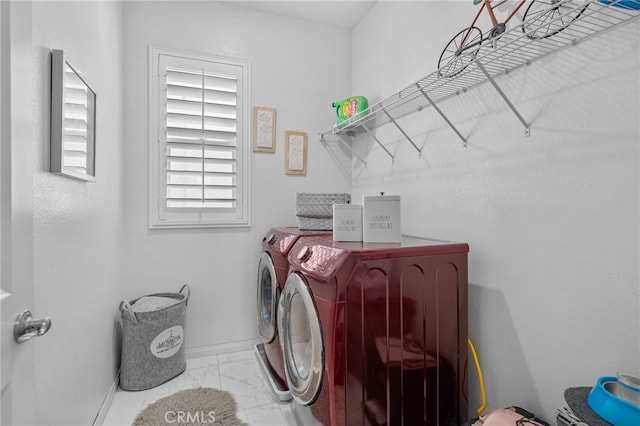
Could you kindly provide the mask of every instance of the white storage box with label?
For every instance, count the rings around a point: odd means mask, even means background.
[[[362,205],[354,204],[333,204],[333,241],[358,242],[362,241]]]
[[[363,196],[363,241],[366,243],[370,242],[397,243],[401,243],[401,219],[400,196],[386,196]]]
[[[190,288],[185,284],[178,293],[162,293],[145,296],[129,301],[122,301],[120,307],[122,326],[122,346],[120,380],[120,387],[125,390],[135,391],[148,389],[159,385],[175,377],[185,371],[186,363],[184,346],[186,310],[187,302],[190,296]],[[182,293],[186,290],[187,294]]]

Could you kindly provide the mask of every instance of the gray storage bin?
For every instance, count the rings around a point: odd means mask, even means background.
[[[350,194],[346,193],[296,193],[296,219],[300,230],[333,230],[333,204],[348,204],[350,201]]]
[[[186,368],[186,363],[184,347],[186,308],[190,293],[189,287],[185,284],[178,293],[161,293],[145,296],[129,301],[121,301],[120,308],[122,327],[122,346],[120,380],[120,387],[125,390],[135,391],[148,389],[159,385],[181,374]]]

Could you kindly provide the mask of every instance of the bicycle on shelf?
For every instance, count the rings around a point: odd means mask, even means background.
[[[520,26],[525,36],[533,40],[546,38],[558,33],[566,28],[583,14],[589,3],[581,0],[520,0],[511,12],[503,22],[498,22],[494,10],[509,0],[502,0],[495,4],[493,0],[473,0],[474,6],[483,3],[470,26],[462,30],[452,38],[443,51],[438,62],[438,74],[442,77],[452,77],[460,73],[473,61],[484,42],[488,40],[495,40],[506,31],[506,26],[519,10],[528,2],[529,4],[523,16]],[[484,10],[489,14],[493,26],[485,39],[481,30],[475,25]]]

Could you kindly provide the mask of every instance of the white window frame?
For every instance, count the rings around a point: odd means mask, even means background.
[[[149,229],[178,228],[241,227],[250,226],[250,94],[249,90],[250,74],[250,63],[246,60],[171,49],[154,46],[149,46],[149,103],[148,107],[149,115]],[[238,70],[240,76],[237,81],[236,154],[236,207],[228,209],[204,208],[167,208],[166,203],[166,167],[167,162],[166,149],[166,125],[164,92],[167,80],[163,80],[166,70],[161,65],[167,58],[171,61],[199,61],[205,66],[211,65],[230,66]]]

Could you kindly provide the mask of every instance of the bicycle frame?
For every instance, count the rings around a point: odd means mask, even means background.
[[[458,53],[460,53],[464,50],[480,44],[482,41],[476,42],[468,46],[466,44],[467,39],[480,16],[485,8],[489,14],[492,24],[494,28],[500,24],[495,16],[494,9],[509,1],[507,0],[501,0],[495,5],[491,4],[493,0],[483,0],[483,3],[467,31],[458,49]],[[502,23],[506,25],[524,4],[525,4],[526,0],[521,0],[514,9]]]
[[[440,56],[438,63],[438,76],[452,77],[458,74],[473,62],[482,46],[489,44],[494,48],[498,48],[498,41],[507,30],[507,23],[527,4],[520,23],[514,24],[516,28],[520,27],[523,36],[533,40],[545,39],[565,29],[581,16],[584,11],[593,0],[522,0],[513,0],[513,5],[504,22],[499,22],[494,12],[496,8],[511,0],[474,0],[474,5],[480,5],[479,9],[470,26],[463,29],[454,36],[445,47]],[[484,31],[476,26],[481,14],[485,13],[485,8],[494,26],[488,31]]]

